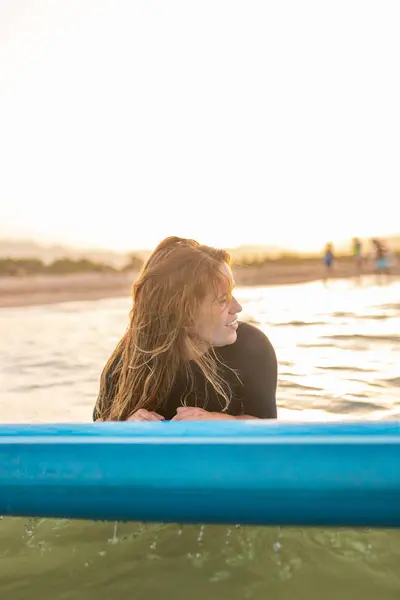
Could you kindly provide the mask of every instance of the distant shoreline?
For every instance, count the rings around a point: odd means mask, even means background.
[[[5,277],[0,277],[0,308],[5,308],[46,305],[64,302],[83,301],[122,297],[130,297],[132,284],[138,274],[137,272],[118,272],[114,273],[91,273],[68,275],[52,275]],[[301,260],[280,259],[268,261],[260,266],[236,266],[234,270],[237,286],[259,286],[300,284],[324,279],[325,271],[321,259],[307,259]],[[331,279],[350,278],[357,276],[356,266],[350,258],[343,258],[338,260],[330,276]],[[374,263],[367,263],[362,274],[369,275],[374,274]],[[391,270],[391,276],[400,277],[400,261]]]

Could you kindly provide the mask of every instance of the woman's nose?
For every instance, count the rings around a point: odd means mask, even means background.
[[[237,298],[232,297],[231,305],[230,308],[229,312],[233,314],[238,313],[239,313],[242,311],[242,307],[236,299]]]

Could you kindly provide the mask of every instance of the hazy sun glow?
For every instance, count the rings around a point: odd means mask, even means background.
[[[400,10],[397,0],[382,3],[352,0],[329,2],[205,0],[201,2],[136,0],[107,2],[98,0],[59,2],[3,0],[0,6],[0,235],[27,236],[44,240],[121,249],[152,247],[168,234],[191,236],[205,243],[231,247],[243,244],[277,244],[305,250],[317,250],[328,240],[395,233],[399,230],[400,99],[398,18]]]

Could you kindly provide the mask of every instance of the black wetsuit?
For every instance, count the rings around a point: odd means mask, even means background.
[[[232,399],[226,412],[232,416],[247,415],[260,418],[277,418],[276,399],[277,375],[277,361],[274,349],[269,340],[261,330],[247,323],[239,323],[237,334],[237,340],[233,344],[215,349],[217,355],[223,364],[230,368],[221,366],[220,375],[229,385],[232,391]],[[195,384],[193,392],[186,396],[187,384],[186,377],[178,374],[172,390],[163,407],[156,411],[168,420],[172,419],[176,413],[178,407],[182,405],[182,400],[186,395],[185,406],[197,406],[212,412],[222,412],[223,407],[220,399],[195,364],[193,370]],[[104,408],[109,407],[115,387],[115,378],[111,372],[107,379],[107,388],[105,393],[98,398],[93,415],[95,421],[99,416],[98,409],[100,405]],[[235,369],[241,381],[237,377],[231,369]]]

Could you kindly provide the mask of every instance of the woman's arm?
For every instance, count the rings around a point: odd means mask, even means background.
[[[100,417],[100,414],[102,410],[103,402],[104,402],[103,395],[99,392],[93,411],[92,417],[94,422],[103,421],[104,419]]]
[[[120,359],[118,356],[105,376],[105,384],[104,388],[100,390],[93,412],[93,422],[104,422],[112,420],[107,415],[114,399],[114,395],[117,388],[118,375],[115,370]],[[125,421],[159,421],[164,420],[164,417],[155,412],[144,409],[138,409],[129,416]]]
[[[117,357],[113,362],[110,368],[105,373],[106,366],[101,375],[100,381],[101,383],[105,375],[105,383],[104,387],[100,382],[100,390],[93,411],[93,421],[97,422],[106,420],[101,415],[107,414],[110,407],[113,401],[113,399],[117,386],[118,380],[118,376],[115,372],[121,357]]]

